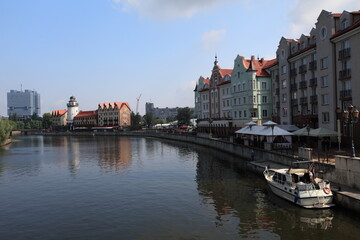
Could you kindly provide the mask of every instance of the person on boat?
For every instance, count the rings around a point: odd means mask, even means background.
[[[251,152],[251,161],[254,161],[254,158],[255,154],[253,149]]]

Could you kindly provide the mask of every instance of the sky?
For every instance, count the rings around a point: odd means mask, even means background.
[[[145,102],[152,102],[157,107],[194,107],[194,89],[200,76],[210,77],[216,54],[221,68],[233,68],[234,59],[239,55],[249,58],[253,55],[260,58],[270,59],[275,58],[275,53],[281,37],[298,38],[303,34],[308,35],[315,24],[322,9],[335,13],[339,12],[360,10],[360,0],[208,0],[33,0],[0,0],[0,115],[7,116],[7,91],[28,89],[37,91],[41,96],[41,114],[65,108],[70,96],[76,96],[80,110],[96,110],[99,103],[114,102],[128,102],[135,113],[139,95],[139,114],[145,115]]]

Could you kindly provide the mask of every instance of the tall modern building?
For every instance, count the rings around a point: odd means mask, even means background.
[[[31,117],[35,112],[39,116],[41,112],[40,101],[40,94],[39,94],[35,91],[29,90],[21,91],[13,90],[9,90],[11,91],[7,93],[7,98],[8,116],[14,115],[15,113],[18,118],[23,119]]]

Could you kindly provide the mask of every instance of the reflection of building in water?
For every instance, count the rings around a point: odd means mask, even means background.
[[[236,186],[237,182],[233,180],[237,178],[237,173],[233,169],[224,167],[220,162],[216,161],[210,156],[208,154],[200,153],[197,168],[196,182],[197,180],[199,194],[204,197],[203,201],[205,205],[212,204],[218,214],[216,218],[216,225],[222,225],[225,220],[226,222],[226,215],[232,214],[236,212],[234,208],[236,200],[240,198],[239,195],[243,194],[240,189]],[[234,189],[239,189],[240,191],[234,191]]]
[[[108,136],[104,137],[98,137],[97,142],[99,157],[99,162],[101,167],[105,169],[119,171],[124,170],[130,167],[132,162],[132,156],[131,142],[129,138],[115,137],[111,137]]]
[[[244,236],[256,236],[256,231],[260,229],[272,235],[275,227],[275,222],[270,219],[268,211],[265,201],[265,194],[256,186],[259,181],[257,177],[253,176],[249,176],[244,172],[238,173],[242,169],[235,163],[239,163],[239,159],[222,153],[217,158],[216,153],[209,152],[205,154],[200,152],[198,162],[196,179],[197,181],[199,194],[204,197],[203,201],[205,205],[212,205],[215,209],[217,213],[215,224],[222,226],[232,218],[239,218],[239,235]],[[221,162],[216,159],[222,157]],[[243,178],[241,174],[245,175]]]
[[[80,151],[79,140],[76,138],[68,136],[57,136],[55,137],[51,137],[51,145],[53,146],[54,156],[59,159],[53,159],[58,163],[59,163],[63,165],[67,165],[69,169],[72,174],[75,174],[80,167]]]
[[[68,164],[69,169],[72,174],[76,174],[77,170],[81,169],[80,168],[80,152],[79,143],[78,139],[74,138],[69,138],[68,154]]]

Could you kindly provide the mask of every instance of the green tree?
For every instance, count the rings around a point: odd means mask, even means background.
[[[0,119],[0,144],[3,144],[5,141],[6,140],[10,137],[10,133],[12,129],[11,126],[10,121],[6,120],[4,120]]]
[[[52,120],[51,115],[50,113],[44,113],[43,116],[42,123],[42,127],[46,129],[50,128],[52,124]]]
[[[136,130],[141,129],[141,123],[142,119],[140,115],[138,114],[140,113],[135,114],[134,112],[131,112],[131,130]]]
[[[148,113],[144,115],[143,118],[147,127],[150,128],[153,124],[154,120],[153,115],[152,113]]]
[[[188,107],[184,107],[186,108],[180,108],[178,109],[176,119],[178,120],[178,124],[181,125],[188,125],[190,124],[190,120],[192,115],[192,110]]]

